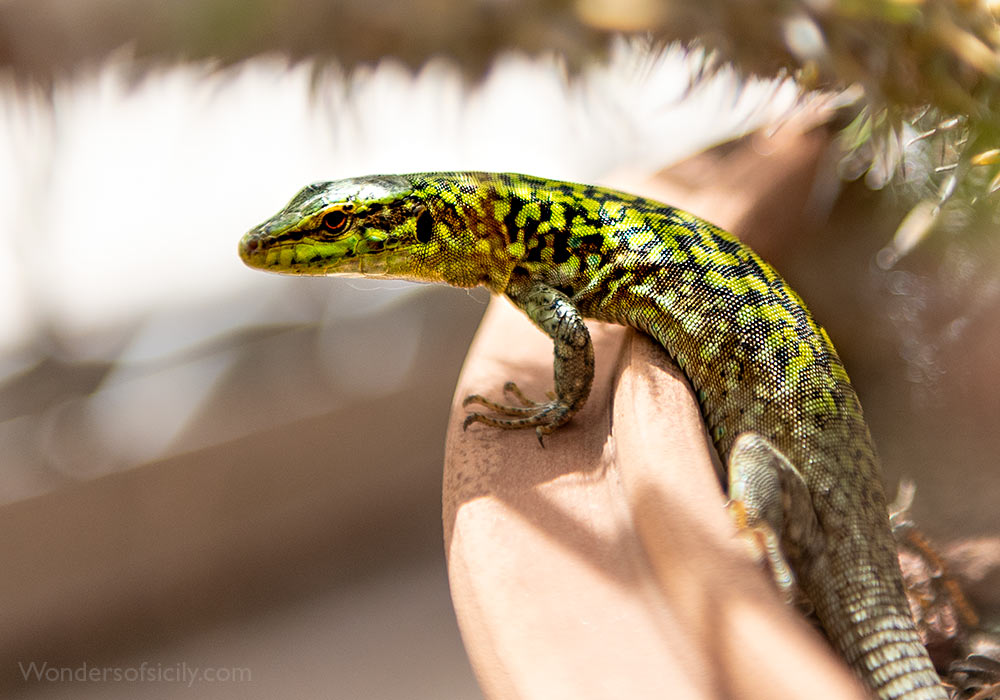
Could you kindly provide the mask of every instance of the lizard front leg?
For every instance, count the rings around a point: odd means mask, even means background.
[[[462,405],[480,404],[500,416],[470,412],[464,421],[463,429],[477,421],[497,428],[512,429],[534,427],[539,440],[565,423],[583,406],[590,392],[594,373],[594,352],[589,332],[578,310],[567,295],[544,283],[525,280],[513,280],[507,291],[509,297],[554,343],[554,369],[555,391],[549,394],[550,401],[537,402],[527,398],[514,382],[508,382],[503,390],[517,399],[521,405],[513,405],[498,403],[478,394],[467,396]]]

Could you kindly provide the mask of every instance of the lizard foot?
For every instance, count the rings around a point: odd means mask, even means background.
[[[764,437],[754,433],[743,433],[736,438],[728,457],[729,497],[727,508],[741,534],[758,560],[766,563],[781,594],[789,603],[802,602],[786,554],[790,550],[800,557],[803,551],[818,549],[822,542],[818,524],[805,483],[800,474],[783,453]]]
[[[748,515],[748,506],[744,501],[731,499],[726,503],[726,508],[737,528],[738,534],[745,543],[749,552],[759,567],[766,567],[781,596],[788,605],[796,604],[798,598],[795,577],[781,551],[779,538],[771,526],[765,521],[750,524],[754,518]]]
[[[476,422],[503,429],[517,429],[534,427],[540,444],[544,446],[543,437],[568,421],[572,414],[570,406],[556,397],[551,391],[548,395],[550,400],[546,402],[538,402],[527,397],[514,382],[507,382],[503,388],[505,395],[513,397],[520,405],[505,404],[493,401],[479,394],[468,395],[463,401],[463,408],[475,403],[483,406],[501,417],[470,411],[463,423],[463,431]]]

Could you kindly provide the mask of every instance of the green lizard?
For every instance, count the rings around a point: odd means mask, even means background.
[[[730,498],[737,501],[746,526],[774,536],[831,641],[858,674],[881,698],[947,698],[914,626],[904,591],[875,453],[856,393],[828,337],[799,298],[770,266],[732,235],[688,213],[654,201],[600,187],[514,174],[460,172],[373,176],[313,184],[300,191],[282,211],[241,238],[240,255],[250,267],[289,274],[382,276],[470,287],[481,285],[512,300],[554,343],[555,392],[551,401],[531,402],[512,382],[504,388],[520,405],[507,405],[473,394],[464,403],[483,405],[489,412],[469,412],[463,425],[478,422],[501,428],[534,428],[540,439],[568,421],[587,400],[594,372],[593,348],[584,318],[628,325],[652,336],[665,347],[697,391],[708,430],[729,472]]]

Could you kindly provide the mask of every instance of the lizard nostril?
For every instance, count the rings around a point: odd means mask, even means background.
[[[262,248],[262,243],[259,233],[247,233],[240,241],[239,248],[240,257],[249,264],[252,259],[258,254]]]

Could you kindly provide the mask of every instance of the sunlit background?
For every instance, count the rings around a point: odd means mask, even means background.
[[[434,0],[413,3],[252,0],[7,0],[0,3],[0,492],[0,689],[10,697],[221,697],[474,698],[480,695],[463,653],[448,595],[441,540],[440,480],[444,430],[454,383],[487,298],[483,293],[383,282],[282,278],[244,269],[236,253],[237,239],[310,181],[376,172],[473,169],[529,172],[580,181],[637,182],[698,151],[786,117],[801,93],[790,80],[748,80],[725,68],[704,78],[705,52],[609,35],[661,19],[662,3],[540,3]],[[875,260],[903,214],[855,184],[850,205],[874,214],[840,219],[848,257],[867,286],[843,291],[807,262],[796,271],[819,301],[859,384],[893,477],[937,469],[939,490],[917,496],[942,533],[980,534],[992,520],[980,495],[992,478],[1000,402],[977,381],[976,361],[995,390],[998,365],[989,349],[1000,295],[994,242],[975,249],[986,267],[952,266],[976,278],[970,314],[931,309],[941,276],[920,270],[879,270]],[[252,675],[249,682],[51,682],[42,666],[137,669],[144,663],[167,674],[184,666]],[[958,444],[962,472],[941,473]],[[836,248],[837,229],[820,239]],[[973,359],[956,350],[969,340]]]

